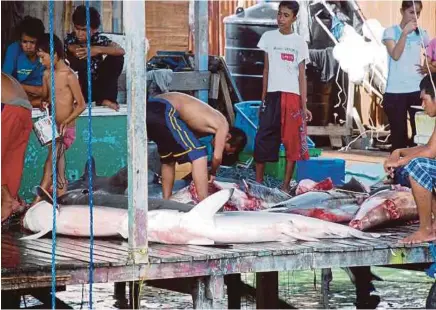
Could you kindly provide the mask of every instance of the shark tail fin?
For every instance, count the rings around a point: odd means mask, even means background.
[[[35,234],[20,238],[20,240],[33,240],[38,239],[43,236],[50,232],[51,231],[51,227],[50,229],[46,229],[48,230],[41,231]]]
[[[234,190],[232,187],[231,189],[227,189],[221,190],[209,196],[196,205],[188,214],[188,216],[195,216],[204,219],[211,219],[224,205],[230,199],[233,194]]]
[[[129,224],[128,226],[129,219],[128,214],[127,212],[123,220],[121,221],[119,234],[125,239],[128,239],[129,233]]]
[[[53,198],[51,194],[46,190],[42,187],[38,185],[38,186],[35,187],[37,191],[37,194],[40,196],[45,196],[50,199],[50,203],[53,204]]]

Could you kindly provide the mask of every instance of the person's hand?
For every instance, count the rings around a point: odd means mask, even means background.
[[[64,122],[60,124],[59,129],[59,134],[60,136],[64,136],[68,124],[65,122]]]
[[[309,122],[311,121],[313,117],[311,112],[309,111],[311,110],[305,109],[304,108],[304,113],[305,119],[308,123]]]
[[[258,114],[258,118],[260,118],[260,115],[263,108],[264,110],[265,104],[265,98],[262,98],[261,103],[260,107],[259,105]]]
[[[422,65],[416,65],[417,67],[417,72],[421,74],[421,75],[425,75],[429,73],[429,71],[427,67],[428,66]]]
[[[416,21],[413,20],[406,24],[406,25],[403,29],[403,33],[407,34],[406,35],[414,31],[418,26]]]
[[[388,164],[393,164],[391,163],[398,162],[400,159],[400,152],[397,148],[397,150],[394,150],[385,161],[384,164],[384,168],[387,173],[389,169]]]
[[[86,59],[87,57],[87,48],[86,46],[84,47],[80,47],[76,48],[75,54],[77,58],[82,59]],[[100,51],[98,46],[91,46],[90,50],[91,56],[92,57],[96,56],[100,54]]]
[[[399,160],[397,160],[387,159],[384,164],[385,171],[388,173],[391,178],[395,177],[394,176],[395,169],[401,166]]]
[[[210,174],[209,177],[209,183],[213,183],[215,181],[216,177],[215,175]]]
[[[39,107],[42,112],[46,111],[47,107],[48,109],[49,103],[47,101],[43,100],[41,100],[40,107]]]

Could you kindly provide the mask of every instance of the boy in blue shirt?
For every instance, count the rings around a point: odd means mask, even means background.
[[[7,49],[2,70],[3,72],[12,76],[17,79],[25,91],[32,105],[38,107],[40,104],[42,92],[42,79],[45,68],[40,62],[36,52],[36,46],[38,38],[44,34],[45,28],[41,20],[27,15],[22,21],[18,27],[19,36],[20,40],[11,44]]]

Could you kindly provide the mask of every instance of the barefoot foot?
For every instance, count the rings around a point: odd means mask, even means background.
[[[3,197],[1,204],[1,220],[2,222],[8,219],[12,214],[14,212],[20,208],[21,204],[17,200],[13,199],[4,199]]]
[[[291,192],[290,191],[290,187],[288,186],[282,185],[280,189],[284,192],[287,193]]]
[[[403,243],[407,243],[412,244],[419,243],[428,242],[436,240],[436,235],[433,229],[432,228],[430,229],[419,229],[419,230],[400,241],[398,242]]]
[[[120,108],[118,103],[110,101],[111,100],[104,99],[106,100],[103,100],[101,104],[110,108],[116,111],[119,111]]]

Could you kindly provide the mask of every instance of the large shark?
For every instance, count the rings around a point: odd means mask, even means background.
[[[292,214],[286,214],[244,211],[236,211],[217,213],[233,194],[234,189],[225,189],[207,197],[188,212],[181,212],[177,210],[160,209],[148,211],[148,241],[169,244],[190,244],[205,245],[243,243],[270,242],[276,241],[291,242],[299,240],[314,241],[324,238],[353,238],[370,239],[377,238],[380,234],[365,233],[347,226],[328,222],[313,218]],[[56,230],[59,234],[78,236],[90,236],[89,226],[90,214],[88,205],[71,205],[69,206],[61,206],[56,212],[57,225]],[[94,210],[94,236],[113,236],[120,235],[124,238],[128,238],[128,214],[127,209],[102,207],[96,206]],[[23,219],[23,227],[37,234],[22,239],[31,239],[40,237],[51,231],[53,207],[49,202],[41,201],[28,210]]]

